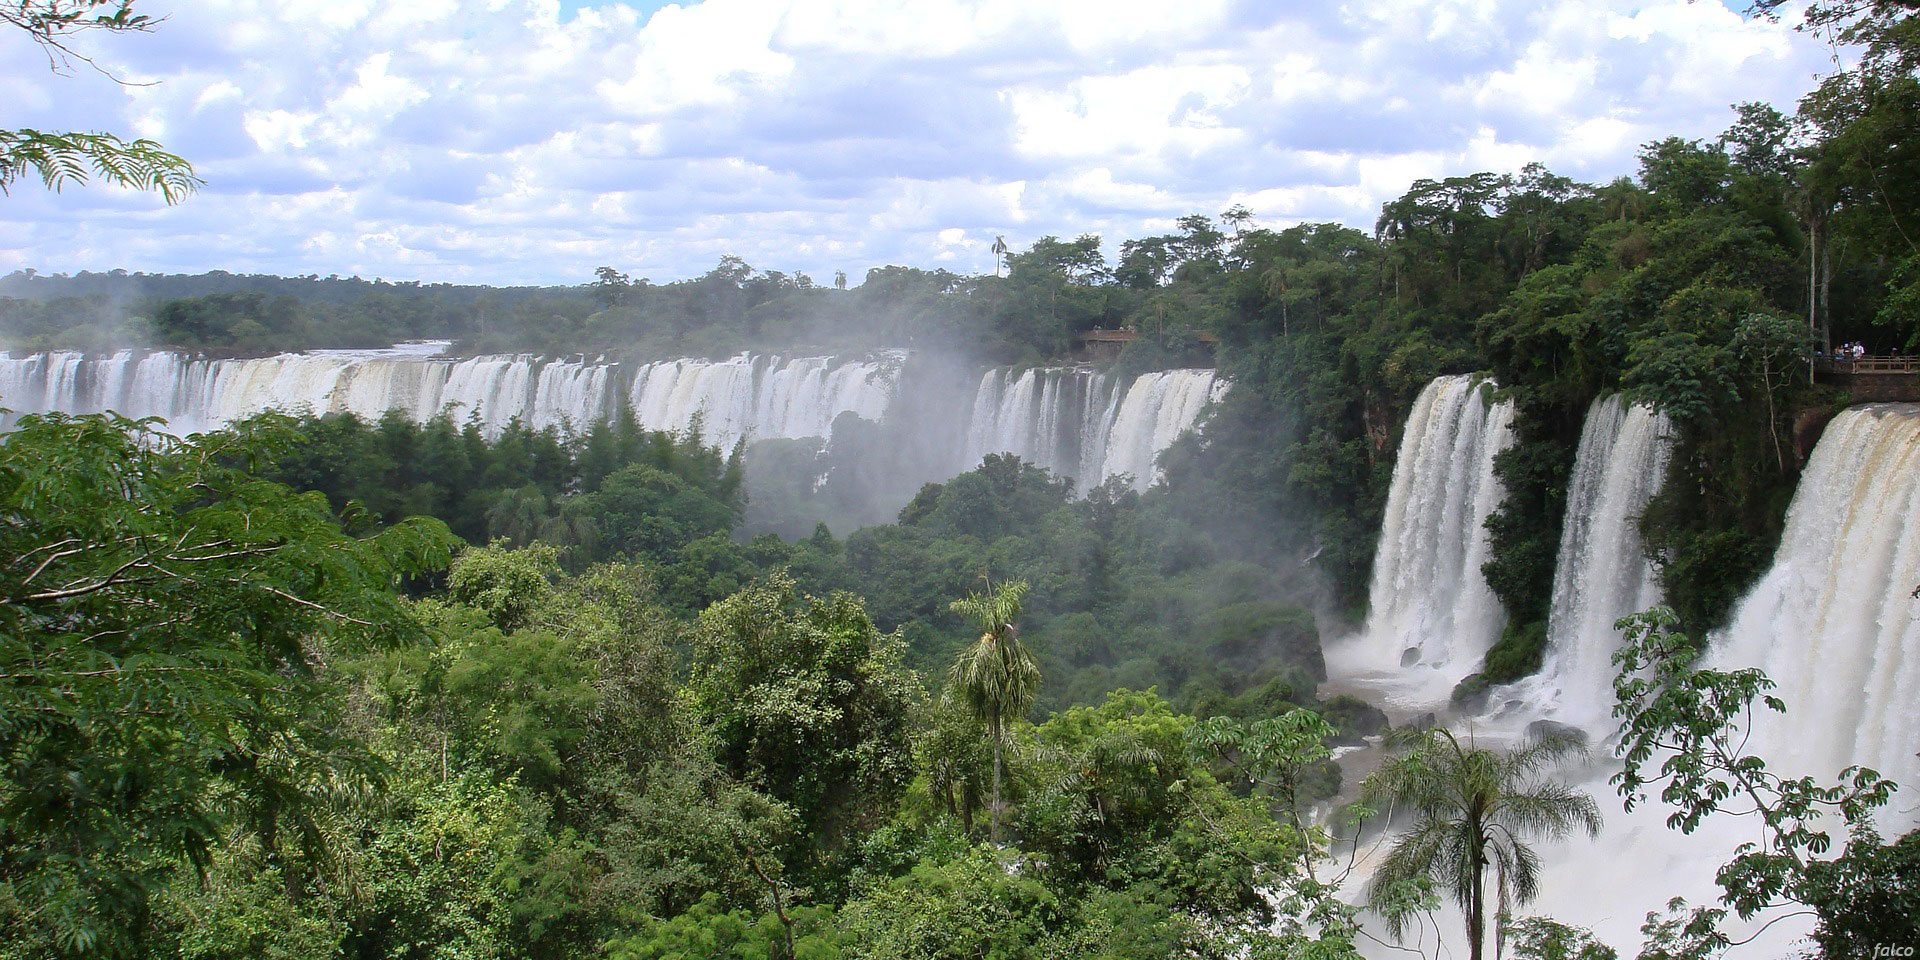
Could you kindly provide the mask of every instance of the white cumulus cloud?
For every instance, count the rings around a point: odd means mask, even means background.
[[[92,186],[50,195],[24,183],[0,201],[0,268],[264,271],[499,283],[584,283],[601,263],[663,281],[699,274],[730,252],[759,267],[829,276],[893,262],[989,271],[993,236],[1021,247],[1042,235],[1102,234],[1110,250],[1179,216],[1244,203],[1267,225],[1330,219],[1370,227],[1380,206],[1418,178],[1513,169],[1536,159],[1576,179],[1603,180],[1633,172],[1638,146],[1661,136],[1713,137],[1732,120],[1731,103],[1759,99],[1789,106],[1826,66],[1826,51],[1783,24],[1749,19],[1708,0],[1394,0],[1292,5],[1253,0],[744,0],[631,4],[529,0],[141,0],[142,11],[168,17],[155,34],[85,38],[83,49],[125,85],[83,68],[58,76],[24,37],[0,36],[0,125],[148,135],[195,162],[208,187],[175,208],[148,196]]]

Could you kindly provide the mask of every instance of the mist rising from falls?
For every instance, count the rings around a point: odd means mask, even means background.
[[[1620,618],[1658,605],[1662,596],[1657,572],[1648,558],[1638,530],[1638,519],[1664,482],[1671,453],[1671,427],[1666,417],[1643,405],[1627,406],[1617,394],[1595,400],[1586,417],[1571,479],[1556,566],[1543,667],[1536,675],[1494,692],[1493,701],[1516,701],[1530,718],[1544,717],[1580,727],[1601,740],[1613,730],[1613,655],[1621,637],[1614,625]]]
[[[1421,391],[1411,411],[1397,457],[1370,588],[1371,611],[1362,635],[1328,651],[1330,669],[1344,675],[1388,679],[1389,697],[1408,706],[1442,703],[1455,684],[1475,671],[1504,626],[1504,611],[1480,572],[1490,552],[1485,522],[1504,499],[1504,490],[1493,472],[1493,457],[1512,443],[1512,402],[1489,404],[1483,395],[1484,382],[1465,375],[1438,378]]]

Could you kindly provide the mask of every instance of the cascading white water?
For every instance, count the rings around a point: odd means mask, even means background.
[[[1914,721],[1920,701],[1920,537],[1920,404],[1881,404],[1851,408],[1829,423],[1803,474],[1771,569],[1739,605],[1710,659],[1721,668],[1760,666],[1773,681],[1789,712],[1784,716],[1762,711],[1754,726],[1754,749],[1781,772],[1832,779],[1843,767],[1859,763],[1903,784],[1895,805],[1902,828],[1920,822],[1920,728]]]
[[[1659,580],[1638,533],[1639,517],[1663,484],[1671,451],[1670,424],[1665,416],[1644,405],[1625,405],[1617,394],[1597,399],[1589,409],[1576,455],[1556,565],[1548,628],[1548,642],[1542,668],[1536,675],[1495,691],[1492,701],[1513,703],[1531,719],[1544,717],[1579,727],[1599,737],[1611,731],[1613,654],[1620,644],[1614,625],[1620,618],[1655,606],[1661,599]]]
[[[568,360],[549,363],[541,366],[527,420],[534,429],[565,425],[582,427],[606,419],[614,367],[604,363],[590,363],[583,360]]]
[[[1771,568],[1737,605],[1727,628],[1712,638],[1707,666],[1717,669],[1759,667],[1774,681],[1787,713],[1759,710],[1745,748],[1778,773],[1832,782],[1845,766],[1865,765],[1904,785],[1878,824],[1888,839],[1920,825],[1920,729],[1912,721],[1920,698],[1920,543],[1920,404],[1878,404],[1846,410],[1828,426],[1800,479]],[[1544,865],[1541,899],[1519,911],[1589,928],[1625,955],[1639,946],[1641,920],[1676,895],[1702,906],[1718,902],[1715,873],[1740,844],[1759,840],[1752,817],[1712,816],[1695,835],[1682,835],[1664,824],[1670,810],[1655,796],[1628,814],[1608,781],[1618,762],[1598,757],[1591,769],[1563,774],[1599,801],[1607,820],[1599,839],[1537,844]],[[1615,412],[1595,407],[1584,436],[1556,584],[1583,568],[1591,574],[1583,600],[1556,589],[1556,632],[1590,618],[1578,641],[1593,642],[1602,606],[1620,609],[1652,602],[1627,517],[1656,490],[1667,461],[1657,416],[1621,410],[1618,429],[1608,426]],[[1607,698],[1612,670],[1601,655],[1616,645],[1607,631],[1607,642],[1560,664],[1556,690]],[[1809,921],[1775,912],[1734,927],[1733,934],[1760,938],[1734,955],[1785,956]],[[1518,707],[1536,717],[1554,709],[1557,701],[1546,697]],[[1440,932],[1457,946],[1458,930],[1449,919]],[[1584,529],[1573,526],[1586,503]],[[1511,726],[1488,746],[1519,729]]]
[[[19,413],[55,411],[89,413],[112,409],[130,416],[160,416],[181,432],[205,430],[270,409],[292,412],[350,412],[372,420],[393,408],[419,420],[449,409],[460,421],[476,415],[485,433],[496,435],[516,418],[536,429],[568,423],[580,428],[609,416],[617,395],[630,400],[641,424],[654,429],[686,429],[698,414],[705,419],[707,439],[729,446],[743,436],[770,437],[827,436],[834,418],[845,411],[879,420],[892,398],[892,381],[882,361],[837,362],[824,356],[781,360],[743,355],[725,361],[679,360],[642,365],[630,387],[622,383],[619,366],[577,358],[549,362],[530,356],[499,356],[452,360],[434,358],[443,343],[372,351],[317,351],[255,359],[193,359],[165,352],[143,354],[127,351],[93,361],[71,352],[0,358],[0,403]]]
[[[141,353],[126,350],[98,360],[86,360],[75,354],[0,356],[0,403],[17,413],[46,412],[91,413],[112,410],[132,417],[163,417],[174,431],[184,433],[205,430],[270,409],[292,412],[350,412],[373,419],[394,408],[421,420],[451,405],[457,416],[478,415],[488,433],[497,433],[515,416],[543,427],[532,380],[537,361],[527,357],[497,357],[455,361],[434,358],[446,344],[429,342],[373,351],[326,350],[253,359],[198,359],[167,352]],[[571,364],[546,364],[542,377],[561,390]],[[577,390],[573,401],[590,413],[598,403]]]
[[[1338,676],[1386,681],[1382,692],[1403,707],[1431,706],[1444,701],[1454,685],[1476,669],[1504,625],[1504,612],[1480,572],[1489,552],[1485,523],[1505,496],[1493,469],[1493,457],[1512,443],[1512,402],[1488,403],[1482,394],[1487,383],[1468,376],[1448,376],[1434,380],[1418,396],[1406,424],[1395,467],[1370,589],[1371,611],[1362,634],[1328,649],[1329,668]]]
[[[1746,748],[1776,773],[1833,783],[1843,768],[1862,764],[1903,785],[1878,820],[1887,839],[1920,825],[1920,728],[1912,721],[1920,691],[1920,541],[1912,532],[1920,527],[1920,404],[1882,404],[1849,408],[1828,425],[1802,474],[1771,568],[1736,607],[1728,627],[1713,638],[1706,665],[1715,669],[1762,668],[1788,712],[1759,709]],[[1589,927],[1624,952],[1638,944],[1637,922],[1670,896],[1684,895],[1697,905],[1717,900],[1714,873],[1740,843],[1758,840],[1752,819],[1721,814],[1692,837],[1667,829],[1662,820],[1669,811],[1656,798],[1631,814],[1623,814],[1605,781],[1606,766],[1585,785],[1610,813],[1600,840],[1542,849],[1549,866],[1536,912]],[[1772,927],[1747,955],[1779,956],[1808,925],[1802,917]]]
[[[1127,389],[1104,434],[1104,458],[1099,468],[1088,473],[1102,479],[1126,474],[1133,477],[1136,489],[1144,489],[1157,477],[1156,457],[1196,421],[1205,404],[1220,398],[1222,386],[1208,370],[1172,370],[1139,375]]]
[[[637,422],[650,429],[684,429],[699,417],[704,438],[728,449],[740,439],[828,437],[833,420],[846,411],[874,421],[883,418],[894,394],[891,374],[883,361],[834,362],[832,358],[816,357],[780,361],[744,354],[725,360],[680,359],[643,364],[636,373],[628,395]]]
[[[980,380],[969,415],[963,470],[988,453],[1011,453],[1074,481],[1082,491],[1120,474],[1130,476],[1135,489],[1145,490],[1159,476],[1154,460],[1183,432],[1193,427],[1207,403],[1224,397],[1227,384],[1207,369],[1185,369],[1145,373],[1125,383],[1088,367],[988,371]]]
[[[969,413],[965,451],[958,469],[965,469],[977,464],[987,453],[1012,454],[1059,475],[1072,477],[1077,481],[1093,476],[1101,457],[1099,433],[1105,426],[1104,410],[1114,399],[1112,379],[1090,368],[1032,368],[1019,371],[996,369],[982,375]],[[1091,451],[1096,462],[1089,464],[1082,451]]]
[[[19,413],[105,411],[165,418],[176,432],[202,431],[270,409],[292,412],[349,412],[372,420],[393,409],[419,421],[449,410],[458,421],[476,418],[485,434],[497,435],[515,418],[536,429],[566,424],[581,428],[611,415],[623,402],[648,429],[683,430],[699,420],[705,440],[728,448],[741,439],[829,437],[835,419],[847,412],[878,423],[891,415],[903,351],[850,360],[827,357],[779,358],[746,353],[722,360],[684,358],[623,366],[578,357],[551,361],[529,356],[491,356],[457,360],[438,358],[444,342],[369,351],[324,350],[255,359],[198,359],[167,352],[124,351],[98,360],[66,352],[15,357],[0,353],[0,405]],[[968,407],[964,397],[923,398],[897,427],[908,432],[931,426],[929,416],[962,436],[937,456],[900,469],[927,474],[912,478],[914,484],[971,469],[987,453],[1011,452],[1063,476],[1094,482],[1125,472],[1142,490],[1155,479],[1154,459],[1227,387],[1209,370],[1166,370],[1123,381],[1089,367],[994,369],[983,375]]]

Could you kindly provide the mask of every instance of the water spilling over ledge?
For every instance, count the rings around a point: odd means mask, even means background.
[[[1519,705],[1526,713],[1580,727],[1598,740],[1611,732],[1613,657],[1621,638],[1613,625],[1621,618],[1656,606],[1662,599],[1659,578],[1639,534],[1639,518],[1664,482],[1672,450],[1672,427],[1665,416],[1644,405],[1626,405],[1617,394],[1594,400],[1586,418],[1572,474],[1556,565],[1543,667],[1536,675],[1494,692],[1491,703]]]
[[[1759,667],[1767,673],[1790,710],[1784,717],[1765,713],[1754,723],[1755,749],[1790,774],[1831,778],[1849,764],[1865,765],[1904,785],[1894,805],[1903,826],[1920,822],[1920,752],[1920,602],[1914,595],[1920,584],[1920,404],[1878,404],[1847,409],[1829,424],[1803,474],[1771,569],[1737,608],[1724,635],[1715,639],[1712,661],[1717,668]]]
[[[1143,490],[1155,477],[1154,461],[1227,387],[1210,369],[1180,369],[1122,377],[1088,366],[986,370],[968,395],[936,389],[906,373],[913,361],[903,350],[858,357],[792,357],[745,353],[724,359],[675,358],[635,364],[580,358],[548,359],[525,355],[441,358],[439,342],[370,351],[316,351],[253,359],[205,359],[163,351],[125,351],[95,359],[73,351],[0,356],[0,404],[16,414],[42,412],[94,413],[110,410],[134,417],[160,416],[178,433],[203,431],[270,409],[294,413],[352,413],[371,420],[395,409],[418,421],[448,410],[458,421],[473,418],[487,435],[497,435],[515,420],[537,429],[565,425],[582,427],[611,417],[621,405],[648,429],[685,430],[698,421],[706,439],[728,449],[739,440],[829,438],[836,420],[846,414],[931,436],[959,435],[910,467],[917,481],[941,480],[970,468],[988,453],[1012,453],[1077,481],[1082,489],[1122,473]]]
[[[1726,629],[1711,638],[1710,668],[1760,667],[1776,684],[1787,714],[1764,712],[1753,723],[1750,750],[1781,775],[1831,782],[1850,764],[1868,766],[1905,787],[1880,815],[1882,833],[1892,837],[1920,825],[1920,730],[1912,712],[1920,697],[1920,524],[1920,404],[1878,404],[1850,408],[1827,425],[1799,482],[1771,568],[1737,605]],[[1638,536],[1638,517],[1665,480],[1671,454],[1668,424],[1655,411],[1603,397],[1589,411],[1574,469],[1556,574],[1546,659],[1541,673],[1495,692],[1496,717],[1457,720],[1454,729],[1492,747],[1518,739],[1533,720],[1552,719],[1586,728],[1597,745],[1591,763],[1564,776],[1598,800],[1608,819],[1599,839],[1539,844],[1545,866],[1541,898],[1523,911],[1587,927],[1625,954],[1638,947],[1642,920],[1676,894],[1700,905],[1718,902],[1715,873],[1739,844],[1758,839],[1751,818],[1722,815],[1688,836],[1666,826],[1667,808],[1656,799],[1626,814],[1608,778],[1618,769],[1605,742],[1611,731],[1614,619],[1659,602],[1659,583]],[[1474,385],[1451,376],[1431,383],[1416,403],[1405,430],[1379,547],[1368,630],[1328,659],[1334,682],[1373,698],[1402,698],[1402,713],[1444,700],[1446,689],[1431,674],[1470,673],[1500,620],[1478,597],[1482,502],[1499,491],[1478,485],[1499,446],[1488,434],[1506,425],[1497,408],[1463,401]],[[1784,956],[1808,927],[1804,917],[1770,927],[1747,951],[1748,956]],[[1440,924],[1443,938],[1457,938],[1451,917]],[[1475,528],[1458,525],[1477,514]]]
[[[1435,379],[1418,396],[1406,424],[1394,471],[1371,585],[1371,611],[1361,635],[1329,649],[1329,667],[1333,673],[1377,681],[1388,698],[1406,708],[1439,704],[1460,680],[1479,669],[1480,660],[1500,635],[1505,614],[1480,572],[1490,553],[1485,523],[1506,495],[1493,471],[1493,457],[1513,442],[1511,402],[1490,403],[1483,392],[1493,385],[1467,375]]]

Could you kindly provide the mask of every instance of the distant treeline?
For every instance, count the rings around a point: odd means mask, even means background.
[[[110,271],[48,276],[27,270],[0,277],[0,336],[12,349],[106,349],[125,346],[170,346],[225,354],[252,355],[309,348],[371,348],[411,339],[462,339],[484,335],[495,327],[539,326],[557,315],[584,316],[590,306],[578,288],[505,288],[312,276],[283,277],[214,271],[198,275],[167,275]]]
[[[460,354],[519,352],[649,357],[729,354],[743,349],[841,351],[901,346],[945,350],[1001,362],[1038,362],[1066,355],[1077,332],[1138,321],[1187,348],[1186,360],[1203,359],[1179,333],[1203,330],[1194,317],[1147,302],[1191,260],[1199,264],[1186,272],[1217,270],[1226,240],[1207,217],[1189,217],[1184,235],[1150,240],[1152,269],[1136,263],[1149,254],[1134,252],[1116,271],[1105,268],[1094,236],[1067,243],[1048,238],[1009,258],[1012,277],[970,276],[898,266],[876,267],[853,289],[821,286],[804,274],[761,271],[730,255],[701,277],[660,285],[600,267],[595,282],[579,286],[506,288],[212,273],[192,276],[84,272],[74,276],[15,273],[0,279],[0,339],[14,349],[107,349],[125,346],[165,346],[239,356],[311,348],[368,348],[410,339],[447,339]]]

